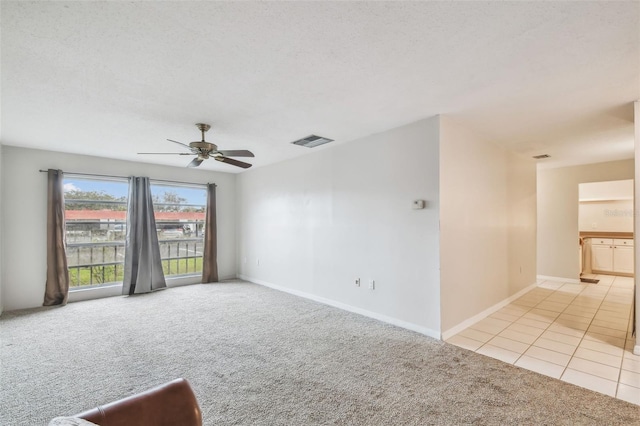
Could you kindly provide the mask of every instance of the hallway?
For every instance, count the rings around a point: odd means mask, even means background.
[[[598,284],[574,284],[540,280],[536,288],[493,314],[448,339],[447,342],[548,376],[640,405],[640,356],[632,354],[635,339],[632,335],[632,318],[631,316],[634,278],[604,275],[593,275],[600,280]]]

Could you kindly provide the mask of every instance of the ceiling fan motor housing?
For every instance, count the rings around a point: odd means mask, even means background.
[[[200,141],[196,141],[198,142],[193,142],[189,143],[189,146],[194,149],[196,149],[202,151],[210,152],[217,151],[217,145],[216,145],[212,143]]]
[[[202,136],[202,140],[189,143],[189,145],[198,155],[198,159],[208,159],[210,154],[217,151],[217,147],[215,144],[209,143],[205,141],[205,133],[212,127],[208,124],[202,123],[196,123],[196,125],[201,132]]]

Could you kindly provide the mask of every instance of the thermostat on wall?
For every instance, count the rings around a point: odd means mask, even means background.
[[[424,209],[426,205],[426,201],[424,200],[414,200],[413,203],[413,209]]]

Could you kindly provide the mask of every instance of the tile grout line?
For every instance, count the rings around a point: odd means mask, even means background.
[[[501,333],[520,319],[522,319],[525,315],[533,310],[540,303],[545,300],[555,292],[557,290],[552,290],[551,293],[535,305],[532,307],[528,307],[527,305],[528,310],[527,310],[515,320],[513,321],[507,326],[494,335],[493,337],[486,342],[485,342],[473,352],[477,352],[481,349],[486,345],[489,344],[489,341],[496,337]],[[520,356],[510,365],[515,365],[515,363],[519,359],[521,355]],[[527,295],[524,295],[519,298],[515,300],[517,300]],[[510,305],[515,303],[515,301],[510,303]],[[508,339],[516,342],[518,342],[512,339]],[[536,285],[536,289],[541,287],[537,286]],[[551,290],[549,289],[544,289],[547,290]],[[519,306],[523,306],[521,305],[516,305]],[[523,342],[519,342],[517,343],[521,343]],[[503,349],[505,348],[501,348],[499,349]]]
[[[585,310],[591,308],[588,306],[574,305],[575,300],[590,288],[598,288],[589,286],[595,286],[595,284],[591,284],[584,287],[571,298],[571,300],[563,310],[559,312],[549,310],[538,307],[539,305],[555,295],[564,293],[559,290],[569,283],[566,283],[555,289],[551,289],[539,286],[544,283],[544,281],[538,284],[537,289],[552,291],[533,306],[519,305],[513,302],[509,304],[522,309],[527,308],[520,315],[508,314],[517,318],[511,321],[503,320],[501,321],[509,322],[509,324],[496,333],[488,333],[481,330],[473,329],[473,325],[467,328],[493,335],[485,343],[469,337],[464,337],[482,344],[472,352],[477,352],[484,347],[488,345],[490,341],[497,337],[501,337],[512,342],[528,345],[522,354],[519,354],[515,361],[510,364],[515,365],[522,357],[551,326],[556,323],[559,317],[566,313],[567,309],[571,307],[577,307]],[[520,320],[534,309],[542,310],[557,313],[558,315],[544,329],[538,328],[543,332],[530,344],[513,339],[509,337],[500,336],[500,334]],[[601,298],[597,295],[600,301],[593,315],[590,319],[587,325],[587,328],[579,339],[579,342],[571,355],[556,351],[551,349],[546,349],[552,352],[569,356],[569,361],[566,366],[563,367],[563,370],[558,380],[562,380],[561,378],[565,373],[568,368],[569,363],[575,358],[584,359],[576,356],[575,353],[585,339],[589,329],[593,324],[596,319],[596,316],[601,312],[617,312],[616,310],[612,311],[607,310],[603,311],[601,308],[609,295],[618,297],[618,295],[611,292],[614,286],[613,284],[617,277],[614,277],[610,284],[606,286],[607,290]],[[627,336],[629,328],[628,320],[625,332],[623,347],[623,355],[621,358],[618,374],[618,379],[616,383],[616,399],[620,383],[620,379],[622,368],[622,364],[624,360],[624,352],[628,338]],[[584,360],[605,366],[616,368],[616,367],[597,361],[586,359]],[[613,381],[590,373],[581,372],[594,377],[612,382]],[[531,357],[537,360],[549,363],[562,367],[563,366],[547,360]],[[598,350],[590,349],[594,352],[597,352],[601,354],[616,356],[606,352],[602,352]],[[608,327],[602,326],[598,327],[619,331],[623,331]],[[497,347],[499,349],[510,351],[508,349]],[[563,304],[566,302],[553,302],[556,303]],[[529,334],[522,332],[518,332],[522,334]],[[563,332],[557,332],[559,334],[564,334]],[[539,328],[534,326],[533,326],[528,327]],[[615,344],[611,344],[611,346],[616,346]],[[490,314],[487,318],[491,318]],[[492,318],[496,320],[500,318]],[[542,323],[546,321],[538,321]],[[512,349],[511,352],[516,353]],[[526,298],[526,295],[521,296]],[[574,316],[581,316],[579,315],[571,315]],[[502,308],[510,306],[508,305]],[[570,337],[572,335],[566,335]]]
[[[568,308],[578,295],[588,287],[583,288],[580,292],[576,293],[567,306],[563,311],[559,312],[554,311],[550,311],[547,309],[538,308],[538,305],[546,301],[568,283],[563,283],[561,286],[555,289],[550,289],[543,287],[536,287],[546,290],[550,290],[550,293],[542,299],[535,305],[531,307],[526,308],[530,308],[516,320],[512,321],[510,325],[501,330],[496,334],[488,341],[483,343],[475,352],[481,349],[485,346],[489,344],[489,341],[496,337],[505,330],[512,325],[517,321],[521,319],[528,313],[535,309],[556,313],[558,314],[543,330],[541,334],[537,336],[533,343],[529,344],[526,350],[521,354],[519,354],[515,361],[511,364],[513,365],[529,350],[540,337],[544,332],[548,331],[549,327],[555,323],[556,319]],[[502,338],[513,341],[519,343],[528,344],[506,337]],[[558,353],[562,353],[549,349],[546,350]],[[539,360],[539,358],[532,357]],[[543,361],[550,362],[545,360],[540,360]],[[516,306],[522,306],[521,304]],[[526,332],[521,334],[527,334]],[[556,303],[561,303],[559,302],[553,302]],[[516,303],[514,301],[512,304]],[[543,320],[539,322],[544,322]],[[562,332],[558,334],[563,334]],[[503,347],[499,349],[504,349]],[[515,352],[516,351],[510,351]]]
[[[584,337],[587,333],[589,327],[595,319],[595,317],[600,310],[600,306],[603,304],[605,299],[613,285],[607,285],[608,289],[601,301],[599,306],[593,316],[580,340],[577,345],[575,351],[571,355],[551,349],[540,347],[543,349],[556,353],[569,356],[570,358],[569,363],[574,357],[580,359],[581,359],[605,366],[616,368],[613,366],[597,361],[595,361],[575,356],[575,353],[580,346],[581,343],[585,340]],[[564,314],[567,309],[572,306],[573,302],[576,298],[590,287],[585,287],[578,293],[573,297],[572,302],[569,302],[569,305],[564,310],[560,312],[557,318]],[[547,362],[555,365],[562,366],[561,364],[557,364],[551,361],[534,357],[531,357],[538,360]],[[594,352],[597,352],[601,354],[615,356],[610,354],[593,349],[588,349]],[[525,352],[530,349],[530,347],[534,346],[536,341],[542,337],[538,337],[532,344],[529,344],[529,347]],[[563,366],[563,375],[568,367],[568,363],[567,366]],[[549,327],[555,323],[555,319],[544,331],[547,331]],[[523,352],[514,363],[515,364],[524,354]],[[620,330],[612,329],[608,327],[601,327],[617,331],[622,331]],[[585,373],[596,377],[600,377],[589,373]],[[540,303],[546,300],[548,298],[544,298]],[[574,336],[566,335],[569,337],[578,337]],[[556,333],[565,335],[561,332],[560,332]],[[554,293],[560,289],[553,291]],[[626,343],[626,335],[625,337],[625,345]],[[507,338],[506,336],[505,339],[514,340]],[[554,294],[552,294],[547,297],[550,297]],[[544,310],[540,308],[536,308],[542,310]],[[604,380],[612,381],[608,379]],[[574,307],[578,305],[573,305]],[[535,307],[531,309],[536,309]],[[518,341],[513,340],[516,342]],[[527,333],[522,333],[525,334]],[[611,345],[614,346],[616,345]]]
[[[583,341],[596,316],[610,291],[613,286],[614,281],[615,282],[616,278],[614,278],[609,286],[607,291],[601,301],[595,313],[588,326],[575,349],[573,354],[572,354],[568,364],[564,369],[559,379],[561,380],[564,375],[569,367],[569,365],[575,356],[575,354]],[[617,393],[619,385],[619,381],[621,366],[618,373],[618,380],[616,383],[616,391],[613,398],[617,398]],[[608,379],[588,373],[582,372],[601,379],[608,380]],[[607,365],[595,361],[591,361],[603,365]],[[579,357],[575,358],[583,359]],[[626,338],[625,342],[626,344]],[[575,370],[578,371],[580,370]],[[601,393],[603,392],[598,392]],[[626,333],[625,336],[626,337]]]
[[[556,321],[562,314],[564,312],[570,307],[573,302],[587,287],[585,287],[570,300],[572,301],[568,303],[566,308],[558,314],[550,324],[543,331],[529,346],[514,362],[513,365],[515,365],[522,357],[541,337]],[[563,285],[552,292],[547,298],[543,299],[540,303],[545,301],[568,283],[564,283]],[[547,362],[557,365],[559,365],[552,362],[545,360],[541,360]],[[561,372],[560,377],[564,374],[565,366],[562,373]],[[558,353],[562,353],[548,349],[547,350]],[[569,362],[570,362],[573,355],[569,358]],[[538,358],[532,357],[539,360]],[[563,334],[562,332],[558,334]],[[541,349],[546,349],[545,347]],[[560,380],[560,378],[557,379]]]
[[[562,311],[558,312],[554,311],[550,311],[546,309],[538,308],[538,305],[546,301],[555,294],[560,291],[561,288],[568,283],[563,283],[563,285],[553,290],[547,288],[541,287],[546,290],[551,290],[551,293],[545,297],[539,302],[528,310],[527,313],[532,311],[534,309],[542,310],[552,312],[558,314],[551,323],[548,324],[546,328],[542,329],[542,333],[538,336],[536,338],[533,343],[529,344],[505,337],[504,338],[519,343],[523,343],[528,345],[527,349],[521,354],[516,359],[513,364],[517,363],[520,359],[535,343],[540,337],[545,332],[556,322],[557,318],[561,316],[571,305],[576,298],[585,290],[589,287],[584,287],[580,292],[576,293],[571,299],[566,308]],[[559,354],[569,355],[550,349],[539,347]],[[548,362],[556,365],[561,366],[552,362],[534,357],[533,358],[542,361]],[[525,312],[518,320],[525,316]],[[500,333],[509,327],[508,325],[506,328],[500,331]],[[516,320],[511,323],[511,325],[515,324]],[[558,334],[563,334],[565,333],[558,332]],[[563,303],[561,302],[552,302],[555,303]],[[497,333],[494,337],[498,337]],[[488,345],[488,342],[484,343]],[[523,334],[528,334],[524,333],[520,332]]]
[[[621,379],[623,368],[624,361],[625,357],[625,354],[628,338],[629,329],[631,325],[631,324],[628,318],[627,321],[627,328],[625,332],[625,337],[623,347],[623,351],[620,363],[620,368],[618,374],[618,378],[616,388],[616,398],[621,399],[617,396],[620,390]],[[631,316],[631,312],[630,311],[629,316]]]
[[[540,336],[546,332],[549,328],[561,314],[560,312],[554,319],[543,331],[540,335],[536,337],[536,338],[523,353],[519,355],[517,359],[514,361],[513,365],[515,365],[529,349],[533,346],[536,341],[540,339]],[[544,299],[535,306],[537,306],[541,303],[545,301],[550,297],[556,293],[558,291],[565,285],[563,284],[562,286],[552,291],[551,294]],[[573,296],[575,297],[571,300],[573,301],[578,296]],[[568,307],[571,303],[571,302],[566,306]],[[536,307],[532,308],[533,309]]]
[[[498,336],[498,334],[505,330],[507,328],[518,320],[522,318],[533,309],[535,308],[533,307],[524,306],[528,309],[523,313],[515,320],[511,321],[509,325],[502,329],[497,333],[493,334],[492,338],[491,338],[485,342],[481,342],[482,344],[481,346],[477,348],[474,352],[476,352],[486,345],[489,341]],[[510,304],[500,309],[503,309],[508,306],[514,304],[514,302],[511,302]],[[473,325],[467,328],[474,329],[473,328]],[[491,318],[490,314],[487,318]],[[475,330],[477,331],[481,331],[483,330],[479,330],[473,329]],[[522,308],[522,305],[518,305],[516,306],[521,306]],[[516,299],[517,300],[521,298]],[[522,297],[525,295],[521,296]],[[507,320],[502,320],[505,321]]]
[[[582,342],[595,318],[611,288],[615,279],[615,277],[611,283],[608,287],[607,291],[604,296],[601,300],[599,305],[589,323],[585,331],[577,345],[567,364],[564,368],[561,374],[559,379],[561,380],[569,366]],[[580,293],[584,292],[584,290]]]
[[[525,351],[526,353],[533,345],[534,347],[536,341],[541,338],[541,335],[536,337],[533,343],[529,344],[528,343],[519,341],[509,337],[500,336],[500,332],[501,333],[526,315],[526,313],[520,317],[516,320],[512,321],[510,325],[506,327],[496,334],[493,335],[492,338],[485,342],[478,342],[482,344],[476,351],[489,344],[489,341],[496,337],[502,337],[503,339],[512,341],[515,343],[519,343],[524,344],[529,346]],[[559,354],[569,356],[570,358],[569,363],[574,357],[598,364],[609,367],[615,367],[605,363],[575,356],[575,353],[579,347],[582,342],[585,341],[584,337],[587,333],[586,329],[583,335],[579,339],[579,341],[572,355],[552,349],[536,346],[537,347]],[[585,287],[578,293],[573,298],[572,302],[569,302],[569,305],[562,311],[558,313],[558,317],[564,314],[567,309],[572,306],[573,301],[582,293],[590,287]],[[537,360],[551,363],[558,366],[563,367],[563,375],[567,367],[547,360],[531,356],[533,358]],[[588,329],[589,327],[595,319],[595,317],[600,310],[599,308],[596,308],[596,311],[591,319],[587,328]],[[594,349],[587,349],[597,353],[605,355],[616,356],[611,354]],[[543,330],[542,334],[550,328],[556,321],[556,319],[545,328],[538,328],[540,330]],[[557,290],[553,290],[551,294],[540,301],[539,303],[543,303],[545,301],[554,294]],[[542,310],[546,309],[538,308],[536,304],[535,306],[530,308],[527,313],[535,309]],[[608,289],[601,301],[599,306],[601,306],[604,301],[609,291]],[[574,337],[579,338],[576,336],[571,336],[559,331],[555,333],[567,336],[568,337]],[[518,358],[514,361],[514,365],[525,353],[524,352],[521,354],[519,354]],[[602,326],[602,328],[606,328],[615,331],[621,331],[623,330],[610,329],[612,328]],[[516,353],[515,351],[499,347],[498,348],[506,350]],[[518,332],[522,334],[528,334],[523,332]],[[611,285],[605,287],[611,288]],[[538,327],[529,326],[531,327],[536,328]],[[594,377],[600,377],[599,375]],[[522,306],[521,304],[517,306]],[[574,307],[578,305],[573,305]],[[555,311],[550,311],[556,313]],[[600,334],[599,332],[595,334]],[[561,341],[557,343],[562,343]],[[589,372],[585,374],[590,374]],[[608,378],[604,380],[609,380]],[[475,340],[470,338],[468,339]]]

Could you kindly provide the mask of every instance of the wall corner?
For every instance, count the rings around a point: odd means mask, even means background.
[[[634,171],[635,175],[634,186],[634,208],[635,212],[634,235],[634,244],[637,248],[638,240],[638,230],[640,230],[640,215],[636,212],[640,212],[640,167],[637,166],[640,164],[640,99],[634,102],[635,152],[634,154],[635,162],[635,167]],[[640,303],[640,275],[636,272],[634,280],[635,282],[635,300],[634,309],[636,338],[634,354],[640,352],[640,341],[638,331],[640,328],[640,318],[637,312],[637,308]],[[635,254],[635,270],[638,271],[638,265],[640,265],[640,250],[636,249]]]

